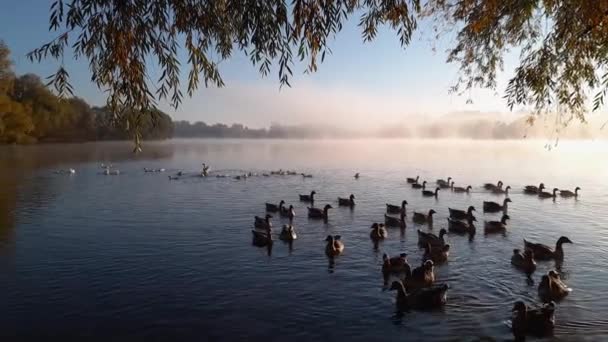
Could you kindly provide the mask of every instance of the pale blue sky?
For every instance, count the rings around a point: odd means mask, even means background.
[[[229,61],[222,63],[221,70],[227,87],[219,89],[206,89],[202,87],[176,111],[163,104],[164,109],[176,119],[226,123],[241,122],[254,127],[266,126],[273,122],[292,124],[327,122],[333,124],[363,127],[372,122],[385,123],[400,122],[426,114],[438,115],[458,111],[475,111],[501,113],[507,117],[516,115],[509,112],[501,95],[515,58],[511,55],[507,64],[507,73],[499,76],[498,95],[485,89],[472,92],[473,104],[466,104],[466,98],[448,94],[448,88],[457,76],[457,66],[445,64],[445,45],[436,47],[439,52],[434,53],[427,34],[420,33],[406,50],[400,48],[396,33],[383,28],[373,43],[364,44],[354,17],[330,45],[333,51],[315,74],[303,76],[301,67],[292,81],[292,88],[279,89],[278,76],[274,74],[266,78],[261,77],[243,54],[238,53]],[[17,73],[32,72],[46,77],[56,69],[57,61],[47,60],[41,64],[31,63],[24,57],[27,52],[56,35],[48,32],[48,15],[50,0],[5,0],[0,3],[0,36],[12,50]],[[75,61],[66,55],[66,64],[77,95],[94,104],[103,104],[105,95],[91,83],[86,61]]]

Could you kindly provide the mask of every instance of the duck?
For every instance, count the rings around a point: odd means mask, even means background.
[[[403,200],[401,204],[401,206],[389,204],[387,202],[386,207],[386,213],[389,214],[398,214],[402,212],[406,212],[406,205],[409,203],[405,200]]]
[[[573,243],[569,238],[565,236],[561,236],[556,242],[556,246],[554,250],[548,246],[543,244],[535,243],[530,242],[524,239],[524,244],[525,248],[531,250],[534,254],[534,258],[537,260],[548,260],[552,259],[559,260],[563,260],[564,256],[564,253],[562,245],[565,243]]]
[[[541,281],[538,287],[538,291],[539,297],[543,302],[558,301],[562,299],[568,295],[572,291],[562,281],[559,275],[555,270],[551,270],[547,274],[542,276]]]
[[[338,197],[338,202],[339,206],[344,206],[353,207],[355,204],[355,197],[352,193],[348,198],[342,198]]]
[[[184,175],[184,172],[182,171],[178,171],[177,174],[177,176],[181,176],[180,177]]]
[[[423,256],[423,260],[431,260],[435,263],[442,263],[447,261],[449,255],[450,245],[446,244],[440,247],[434,247],[428,242],[424,247],[425,251]]]
[[[145,173],[149,173],[154,172],[154,169],[151,169],[144,167],[144,171]]]
[[[509,198],[505,198],[503,201],[503,205],[501,205],[495,202],[489,201],[484,201],[483,204],[483,211],[486,212],[497,212],[501,211],[506,212],[508,208],[508,203],[512,202]]]
[[[442,284],[427,288],[422,288],[407,294],[404,284],[400,281],[395,280],[391,285],[390,290],[397,290],[396,302],[397,310],[402,311],[406,311],[411,309],[424,310],[439,308],[445,305],[447,301],[447,296],[448,284]]]
[[[406,228],[405,216],[406,216],[404,211],[402,211],[399,218],[389,216],[385,214],[385,225],[391,227],[398,227],[402,229]]]
[[[117,170],[113,170],[109,171],[109,174],[112,175],[120,175],[120,171],[116,169]],[[107,169],[106,171],[108,171]]]
[[[422,184],[416,183],[411,184],[412,188],[417,189],[425,189],[426,183],[428,182],[424,181],[423,182]]]
[[[511,186],[507,186],[505,189],[499,188],[495,188],[490,191],[495,194],[503,194],[508,195],[511,188]]]
[[[516,341],[521,341],[525,340],[526,335],[531,335],[541,337],[551,335],[555,325],[555,312],[556,306],[555,302],[550,302],[535,308],[527,306],[523,301],[516,301],[512,310],[511,328]]]
[[[255,228],[262,229],[271,228],[272,226],[272,222],[271,224],[270,220],[272,217],[272,215],[268,214],[264,217],[261,217],[255,216],[254,224]]]
[[[447,233],[447,231],[444,227],[440,231],[438,236],[432,233],[425,233],[418,229],[418,244],[423,247],[427,244],[429,244],[433,247],[441,247],[445,245],[445,241],[444,237]]]
[[[440,190],[440,188],[438,186],[433,193],[433,191],[425,190],[423,188],[422,193],[422,195],[428,197],[438,197],[438,193]]]
[[[428,215],[426,215],[422,213],[414,212],[413,215],[413,220],[414,222],[419,224],[423,224],[427,223],[432,224],[433,220],[433,216],[436,212],[432,209],[430,209],[428,213]]]
[[[297,235],[294,226],[290,224],[291,225],[283,225],[279,238],[284,241],[292,241],[297,239]]]
[[[271,245],[273,241],[272,242],[271,229],[269,225],[265,228],[260,230],[256,229],[252,229],[253,239],[253,244],[257,246],[266,246]]]
[[[576,187],[574,191],[574,192],[567,190],[560,190],[560,196],[563,197],[578,197],[578,191],[582,189],[580,187]]]
[[[453,184],[456,182],[452,181],[451,183],[442,183],[438,185],[441,189],[453,188]]]
[[[301,174],[303,178],[311,178],[314,176],[311,174],[307,174],[303,173]]]
[[[359,179],[360,177],[360,173],[357,172],[354,176],[355,179]]]
[[[180,179],[179,176],[169,176],[171,175],[168,176],[169,180],[178,180]]]
[[[449,177],[448,176],[447,181],[443,179],[438,179],[437,178],[436,183],[438,186],[442,186],[449,187],[451,179],[453,178]]]
[[[467,233],[472,234],[470,233],[475,233],[476,228],[473,223],[477,219],[473,216],[467,218],[467,222],[462,221],[449,218],[447,219],[448,221],[448,231],[458,233],[462,234]]]
[[[452,183],[452,191],[456,193],[470,193],[470,191],[472,188],[471,184],[470,186],[469,184],[466,188],[460,187],[453,187],[454,183]]]
[[[277,212],[281,212],[285,203],[285,201],[283,200],[281,200],[278,205],[271,203],[265,203],[266,211],[275,213]]]
[[[320,208],[308,207],[308,217],[310,218],[327,220],[328,218],[328,210],[334,208],[329,204],[328,204],[322,209]]]
[[[415,178],[411,178],[409,177],[406,179],[407,183],[412,184],[417,184],[419,179],[419,175],[418,174]]]
[[[403,281],[409,291],[410,290],[422,288],[432,286],[435,281],[434,266],[434,262],[431,260],[425,260],[421,266],[417,267],[412,270],[411,275],[405,277]]]
[[[501,232],[505,230],[506,230],[506,226],[507,222],[506,221],[510,219],[509,215],[505,214],[503,214],[500,221],[486,221],[484,226],[485,230],[486,233]]]
[[[344,246],[343,242],[341,241],[341,237],[342,236],[338,235],[333,236],[329,234],[325,240],[327,243],[325,250],[327,256],[332,257],[340,255],[343,251],[345,247]]]
[[[485,183],[483,186],[485,190],[492,190],[496,188],[502,188],[503,182],[499,180],[496,185],[492,183]]]
[[[554,188],[551,193],[543,191],[541,191],[538,193],[538,197],[541,198],[556,198],[557,195],[556,194],[559,190],[558,188]]]
[[[511,258],[511,264],[524,272],[529,276],[536,270],[536,263],[534,259],[534,254],[532,250],[526,249],[522,254],[520,249],[514,249],[513,254]]]
[[[371,227],[370,238],[374,240],[379,240],[384,239],[386,238],[388,234],[384,224],[378,223],[373,223]]]
[[[448,208],[449,212],[449,217],[456,220],[463,220],[474,216],[472,212],[476,210],[474,206],[469,206],[466,211],[457,209]]]
[[[209,173],[210,167],[204,163],[202,163],[202,167],[201,174],[202,177],[207,177]]]
[[[311,195],[304,195],[300,194],[299,197],[300,201],[304,202],[308,202],[313,203],[314,201],[314,196],[316,195],[316,191],[313,190],[310,194]]]
[[[407,276],[411,276],[411,268],[407,260],[407,253],[402,253],[398,256],[392,258],[386,253],[384,253],[383,256],[382,272],[386,279],[386,277],[391,274],[404,274]]]
[[[545,187],[544,183],[541,182],[538,187],[533,185],[529,185],[525,186],[523,190],[524,194],[532,194],[536,195],[544,189]]]
[[[291,206],[290,204],[289,208],[281,207],[280,216],[289,218],[290,222],[292,222],[295,216],[295,210],[292,204]]]

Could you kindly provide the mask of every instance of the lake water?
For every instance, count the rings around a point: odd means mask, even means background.
[[[506,324],[514,301],[538,302],[536,288],[542,274],[555,267],[554,262],[540,262],[532,283],[510,265],[511,250],[523,247],[523,238],[554,246],[558,236],[567,235],[575,244],[565,246],[565,260],[560,271],[573,292],[558,304],[554,341],[607,340],[608,332],[608,145],[604,142],[563,142],[549,151],[543,141],[504,142],[470,141],[297,141],[179,140],[160,143],[146,143],[144,153],[134,158],[129,143],[101,143],[0,148],[0,340],[99,340],[103,341],[246,340],[427,340],[442,341],[509,340],[512,336]],[[438,281],[449,283],[448,304],[442,311],[395,314],[395,293],[387,290],[380,274],[382,253],[407,252],[410,264],[418,266],[423,252],[418,249],[416,229],[429,229],[411,223],[412,210],[425,211],[433,207],[437,212],[433,232],[446,226],[447,208],[464,208],[471,204],[480,209],[484,200],[501,201],[503,197],[482,191],[481,184],[501,180],[512,187],[509,229],[505,235],[483,235],[483,220],[500,219],[498,214],[477,213],[478,233],[474,238],[449,234],[451,252],[449,262],[436,268]],[[295,224],[299,237],[291,248],[277,239],[271,251],[252,246],[251,231],[254,215],[264,215],[264,203],[283,200],[296,206]],[[386,203],[400,203],[404,198],[409,202],[407,227],[404,232],[390,228],[388,238],[375,249],[369,238],[370,223],[383,220]],[[438,198],[424,198],[404,181],[417,175],[430,181],[451,176],[459,186],[474,185],[470,195],[441,191]],[[299,176],[252,177],[246,180],[194,176],[203,161],[211,165],[213,172],[232,175],[250,171],[262,173],[281,168],[314,174],[312,179]],[[582,187],[579,199],[542,200],[521,194],[522,186],[543,181],[549,189]],[[298,201],[298,194],[317,190],[317,204],[333,203],[328,224],[307,219],[305,205]],[[340,234],[347,248],[332,264],[324,254],[324,238],[329,234]],[[336,198],[356,194],[355,210],[337,207]],[[122,173],[118,176],[103,176],[99,164],[112,162]],[[188,173],[178,181],[169,181],[167,176],[181,170]],[[54,174],[53,170],[75,168],[75,175]],[[144,173],[144,168],[167,168],[166,173]],[[355,172],[362,173],[358,181],[352,177]]]

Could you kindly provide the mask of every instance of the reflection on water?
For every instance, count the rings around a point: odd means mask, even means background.
[[[556,267],[573,292],[558,305],[556,338],[568,340],[602,340],[608,337],[608,296],[604,290],[608,275],[607,159],[608,145],[600,142],[580,143],[562,142],[558,148],[547,152],[541,142],[394,141],[195,141],[183,140],[147,144],[142,155],[132,156],[129,143],[113,143],[0,147],[0,304],[0,335],[4,340],[31,339],[170,340],[172,336],[190,340],[280,339],[301,340],[329,339],[402,340],[405,334],[412,339],[450,340],[509,339],[511,335],[505,324],[514,300],[536,301],[536,287],[542,274]],[[382,253],[393,255],[406,251],[411,265],[420,265],[422,252],[418,247],[416,229],[437,231],[447,226],[447,207],[464,208],[489,200],[499,202],[505,197],[484,192],[480,185],[500,180],[513,187],[507,233],[488,235],[481,232],[483,221],[498,220],[501,215],[477,213],[477,235],[448,234],[451,249],[449,262],[436,268],[438,280],[450,284],[447,308],[437,312],[412,312],[395,315],[395,293],[386,290],[381,272]],[[297,240],[290,244],[278,240],[268,247],[252,247],[250,232],[254,215],[263,215],[264,202],[276,203],[282,199],[296,208]],[[565,246],[565,263],[541,262],[536,273],[529,279],[510,265],[511,250],[523,246],[523,238],[553,246],[560,235],[567,235],[575,244]],[[399,203],[408,200],[407,229],[390,229],[388,239],[375,243],[368,238],[371,222],[382,221],[386,203]],[[473,185],[470,195],[441,190],[438,198],[426,198],[406,184],[405,178],[418,176],[430,182],[451,176],[459,186]],[[521,193],[522,186],[542,182],[551,187],[582,188],[580,199],[541,200]],[[260,173],[281,168],[314,174],[312,179],[299,176],[251,177],[243,180],[196,176],[203,161],[212,166],[212,174]],[[317,190],[316,206],[334,205],[327,223],[306,218],[306,206],[296,194]],[[323,254],[327,234],[341,235],[346,247],[342,256],[331,259]],[[433,228],[411,222],[411,211],[427,212],[431,207],[437,211]],[[358,202],[353,210],[337,206],[336,199],[354,193]],[[121,172],[121,176],[102,176],[99,164],[113,162]],[[75,175],[53,174],[54,169],[76,168]],[[143,173],[143,168],[167,168],[165,173]],[[286,219],[276,217],[273,222],[277,233]],[[168,178],[180,170],[187,175],[169,182]]]

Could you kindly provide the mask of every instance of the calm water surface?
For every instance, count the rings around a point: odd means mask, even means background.
[[[537,302],[536,287],[542,274],[556,266],[551,262],[540,263],[532,283],[509,265],[513,248],[522,248],[524,238],[553,245],[558,237],[566,234],[575,244],[565,246],[565,261],[560,271],[573,291],[558,307],[554,341],[608,340],[608,169],[608,144],[601,142],[564,142],[549,152],[543,142],[387,141],[179,141],[147,144],[143,155],[132,157],[129,143],[0,147],[0,339],[5,340],[50,340],[55,338],[110,341],[157,340],[383,340],[424,339],[440,341],[509,340],[512,335],[505,324],[515,299]],[[482,220],[499,219],[498,214],[478,214],[478,234],[472,239],[450,234],[451,253],[449,263],[435,268],[439,281],[449,283],[449,303],[443,311],[395,314],[395,293],[384,288],[380,270],[382,252],[394,255],[405,251],[411,264],[419,264],[423,252],[416,247],[416,228],[428,230],[409,221],[406,231],[390,230],[388,239],[375,248],[369,239],[369,225],[384,218],[385,203],[409,202],[408,211],[436,209],[434,232],[445,226],[448,207],[481,206],[483,200],[501,201],[503,197],[481,191],[481,184],[500,180],[516,189],[511,196],[509,231],[504,235],[483,236]],[[264,203],[283,200],[296,206],[298,239],[291,248],[277,240],[271,251],[250,245],[253,216],[264,214]],[[459,186],[474,185],[470,196],[442,191],[437,199],[423,197],[405,183],[405,178],[419,175],[425,180],[453,177]],[[195,178],[201,162],[208,162],[216,173],[235,175],[246,171],[259,172],[282,168],[314,174],[309,180],[298,176],[254,177],[241,182],[228,178]],[[522,186],[543,181],[549,188],[582,188],[580,199],[543,200],[521,194]],[[317,190],[317,204],[334,203],[328,224],[307,219],[305,206],[297,200],[297,194]],[[325,256],[323,238],[328,234],[341,234],[347,248],[333,265]],[[356,194],[357,205],[353,211],[337,207],[336,197]],[[101,176],[99,164],[113,162],[123,173],[119,176]],[[167,176],[181,170],[191,174],[177,181],[169,181]],[[58,175],[52,171],[72,167],[78,171],[75,175]],[[165,173],[143,173],[143,167],[168,169]],[[356,171],[362,175],[358,181],[352,177]]]

